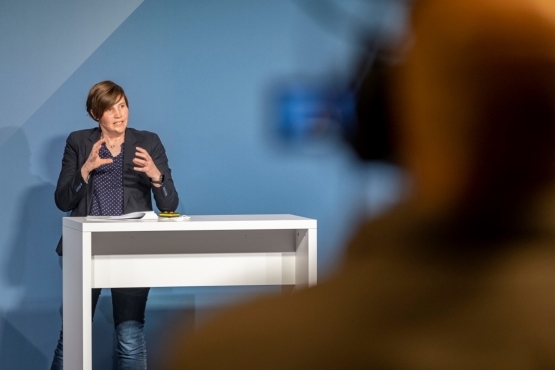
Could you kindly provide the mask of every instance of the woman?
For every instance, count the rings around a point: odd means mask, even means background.
[[[67,140],[62,163],[62,168],[57,184],[55,195],[56,204],[61,211],[71,211],[71,216],[96,215],[100,216],[119,215],[134,212],[152,210],[151,190],[159,211],[174,211],[178,204],[178,195],[175,189],[164,147],[156,134],[128,128],[128,101],[123,88],[110,81],[103,81],[93,86],[89,93],[86,104],[88,114],[98,123],[98,127],[72,132]],[[146,348],[143,330],[145,309],[149,288],[111,288],[114,323],[118,340],[117,348],[119,369],[146,369]],[[59,339],[51,369],[63,369],[63,330]],[[92,289],[92,311],[93,317],[101,289]],[[56,250],[58,254],[62,255],[62,244],[61,239]]]

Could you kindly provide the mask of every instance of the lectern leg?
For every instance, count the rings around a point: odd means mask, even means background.
[[[90,370],[92,366],[91,313],[91,233],[79,231],[64,227],[63,232],[63,327],[64,335],[63,339],[64,369],[77,369]]]
[[[295,262],[296,266],[295,275],[295,289],[305,287],[315,286],[317,282],[317,229],[302,229],[296,231],[296,253]]]
[[[307,229],[308,237],[308,242],[307,240],[308,248],[308,283],[309,287],[315,286],[317,283],[317,229]]]

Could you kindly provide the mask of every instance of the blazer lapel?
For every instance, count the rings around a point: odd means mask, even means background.
[[[92,147],[100,138],[100,131],[98,128],[94,128],[89,136],[89,141],[86,145],[86,149],[87,159],[92,149]]]
[[[85,152],[83,157],[83,161],[82,166],[86,160],[87,160],[92,150],[93,145],[100,139],[100,128],[94,128],[88,138],[88,141],[85,141]],[[86,209],[87,215],[89,214],[91,209],[92,203],[92,199],[93,189],[92,187],[94,183],[93,179],[94,175],[94,171],[93,171],[89,180],[91,187],[87,193]]]
[[[129,201],[130,193],[128,189],[132,188],[132,185],[138,182],[138,173],[132,168],[134,167],[133,158],[135,157],[136,147],[137,141],[133,131],[127,128],[126,130],[124,144],[124,169],[123,173],[124,195],[124,213],[128,213],[126,212],[128,201]]]

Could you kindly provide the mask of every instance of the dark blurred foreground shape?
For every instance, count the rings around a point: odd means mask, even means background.
[[[363,222],[351,240],[341,270],[316,287],[286,296],[263,299],[232,309],[203,327],[191,338],[182,341],[177,332],[164,368],[168,369],[555,369],[555,4],[546,0],[422,0],[414,5],[411,39],[402,64],[394,69],[391,82],[391,108],[395,113],[395,149],[400,163],[412,177],[411,194],[405,202],[377,220]]]

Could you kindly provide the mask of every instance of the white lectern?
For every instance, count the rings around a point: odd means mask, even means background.
[[[218,216],[192,216],[190,220],[184,221],[164,220],[87,221],[85,217],[64,217],[63,222],[63,318],[64,340],[64,368],[90,370],[92,365],[91,316],[91,288],[133,287],[279,285],[302,287],[315,285],[317,280],[317,220],[291,215],[222,215]]]

